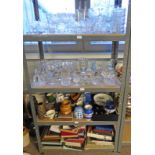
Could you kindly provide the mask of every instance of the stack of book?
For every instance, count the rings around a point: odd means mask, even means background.
[[[53,126],[53,127],[51,125],[51,127],[45,127],[42,133],[41,140],[42,145],[47,146],[62,146],[60,133],[58,132],[58,128]],[[52,127],[52,129],[53,129],[55,130],[51,131],[51,128]]]
[[[86,127],[84,126],[80,126],[82,127],[70,127],[70,129],[61,129],[61,141],[63,144],[63,148],[65,149],[76,150],[78,151],[83,150],[85,141],[85,137]]]
[[[92,147],[97,147],[97,146],[101,147],[107,145],[105,146],[109,145],[113,145],[114,141],[114,127],[111,125],[102,125],[100,126],[88,126],[87,137],[87,146]]]

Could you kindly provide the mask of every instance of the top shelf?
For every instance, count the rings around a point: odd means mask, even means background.
[[[70,34],[64,34],[66,35],[62,34],[27,34],[23,35],[23,40],[26,41],[72,41],[70,40],[74,41],[78,41],[82,40],[87,41],[95,41],[99,40],[108,41],[125,41],[126,39],[126,34],[80,34],[76,35]]]

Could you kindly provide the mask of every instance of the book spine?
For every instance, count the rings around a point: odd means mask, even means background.
[[[114,135],[113,131],[112,133],[107,132],[103,132],[94,130],[93,133],[98,134],[110,136],[113,136]]]
[[[97,145],[113,145],[113,142],[101,141],[92,140],[91,142],[93,142]]]
[[[65,142],[65,145],[70,146],[72,146],[75,147],[73,146],[77,147],[81,147],[81,144],[79,143],[67,142]]]
[[[87,136],[90,137],[96,138],[99,139],[108,140],[112,140],[112,136],[100,135],[91,133],[87,133]]]

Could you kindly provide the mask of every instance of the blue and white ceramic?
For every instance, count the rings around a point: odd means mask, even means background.
[[[82,107],[80,106],[76,106],[74,110],[74,115],[76,119],[82,119],[84,114],[84,111]]]
[[[116,107],[114,103],[114,102],[109,100],[109,101],[106,102],[104,108],[107,114],[108,114],[112,113],[116,111]]]
[[[92,105],[88,104],[87,103],[84,107],[84,116],[87,120],[91,120],[92,117],[94,112],[93,113]]]
[[[110,95],[102,93],[98,93],[100,94],[96,94],[94,97],[95,104],[99,106],[105,106],[105,103],[108,101],[113,101],[112,97]]]
[[[84,95],[84,103],[86,104],[90,104],[92,101],[92,94],[90,92],[86,92]]]

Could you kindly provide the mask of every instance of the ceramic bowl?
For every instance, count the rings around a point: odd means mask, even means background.
[[[96,94],[94,97],[95,104],[99,105],[100,106],[104,106],[106,102],[110,100],[111,101],[113,101],[112,97],[110,95],[102,93],[98,93],[100,94]]]

